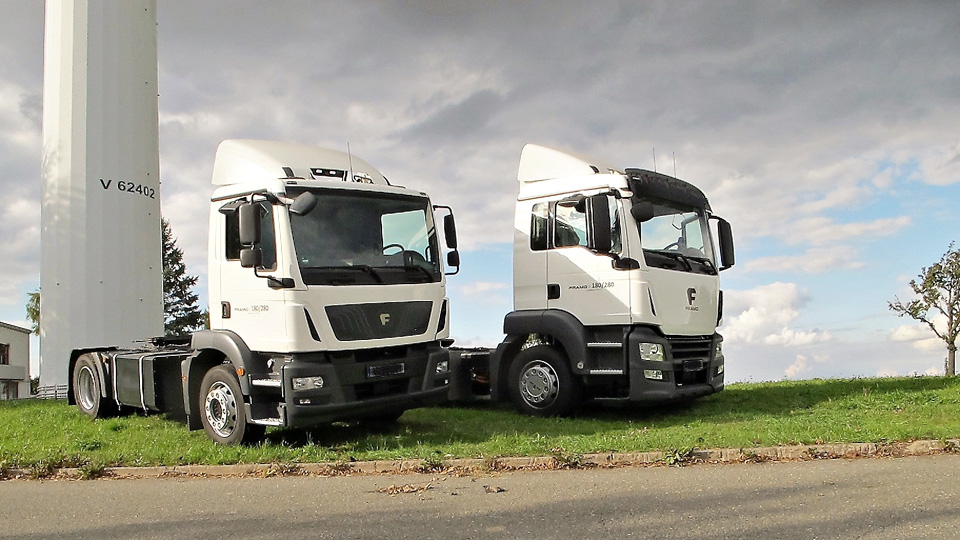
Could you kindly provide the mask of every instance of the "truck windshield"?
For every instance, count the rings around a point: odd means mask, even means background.
[[[302,278],[307,285],[364,285],[437,282],[441,279],[436,232],[429,200],[423,197],[378,193],[362,193],[331,189],[313,191],[319,200],[318,205],[306,216],[290,215],[293,238]],[[301,192],[293,190],[291,195],[295,197]]]
[[[646,264],[651,267],[714,275],[717,271],[706,216],[703,210],[665,203],[654,203],[654,218],[639,224],[640,237]]]

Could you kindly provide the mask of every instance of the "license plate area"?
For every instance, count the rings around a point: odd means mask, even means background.
[[[702,370],[706,368],[707,362],[703,360],[699,359],[687,359],[689,360],[684,360],[682,366],[684,371],[698,371]]]
[[[405,373],[405,363],[396,363],[394,364],[372,366],[367,366],[366,371],[366,379],[372,379],[398,375]]]

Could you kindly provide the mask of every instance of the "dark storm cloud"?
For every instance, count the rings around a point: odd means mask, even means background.
[[[535,142],[595,155],[622,166],[650,166],[654,146],[665,160],[676,154],[680,171],[715,194],[715,206],[737,217],[746,238],[759,233],[755,224],[801,208],[826,208],[856,194],[862,197],[878,190],[868,181],[871,167],[856,164],[914,155],[943,183],[952,182],[960,118],[960,12],[955,3],[585,2],[201,2],[165,0],[158,3],[162,169],[165,213],[176,216],[179,237],[198,241],[186,251],[193,262],[204,264],[205,198],[216,143],[234,137],[274,138],[341,148],[347,145],[389,174],[464,209],[460,217],[467,245],[475,229],[478,241],[509,241],[517,159],[523,143]],[[0,81],[14,85],[16,113],[35,127],[40,78],[42,2],[7,2],[1,6],[14,17],[0,22]],[[0,153],[1,165],[24,175],[37,170],[38,157]],[[492,234],[487,223],[502,223]]]
[[[471,95],[462,101],[439,110],[429,117],[402,131],[398,136],[405,141],[416,141],[421,143],[434,144],[450,143],[459,144],[487,136],[484,132],[491,119],[501,111],[505,100],[493,90],[481,90]]]

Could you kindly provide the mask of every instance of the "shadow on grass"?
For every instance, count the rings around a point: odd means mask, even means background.
[[[335,423],[308,430],[274,430],[268,434],[268,443],[296,447],[316,445],[347,454],[373,447],[384,450],[424,446],[428,447],[481,444],[496,439],[554,439],[558,437],[587,436],[619,429],[659,429],[683,426],[696,422],[720,425],[730,423],[787,416],[799,410],[812,409],[826,405],[842,408],[848,403],[851,408],[894,408],[901,402],[922,401],[934,393],[960,387],[959,378],[924,377],[920,378],[826,380],[731,385],[721,393],[690,402],[655,406],[585,404],[571,418],[538,418],[521,415],[508,405],[482,401],[456,406],[432,407],[407,411],[396,424],[376,427],[357,423]]]

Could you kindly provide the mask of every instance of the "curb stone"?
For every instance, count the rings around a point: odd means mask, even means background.
[[[712,464],[814,460],[819,459],[850,459],[870,457],[904,457],[959,452],[960,438],[947,440],[921,440],[899,443],[842,443],[743,448],[699,449],[626,453],[571,454],[567,457],[546,456],[528,457],[462,458],[443,460],[441,467],[431,467],[420,459],[343,462],[160,466],[105,468],[98,478],[132,479],[143,478],[191,478],[313,476],[317,477],[430,473],[462,475],[515,471],[663,466],[667,465],[680,466],[708,463]],[[79,479],[83,477],[78,468],[62,468],[41,479]],[[35,479],[28,469],[7,469],[5,479]]]

